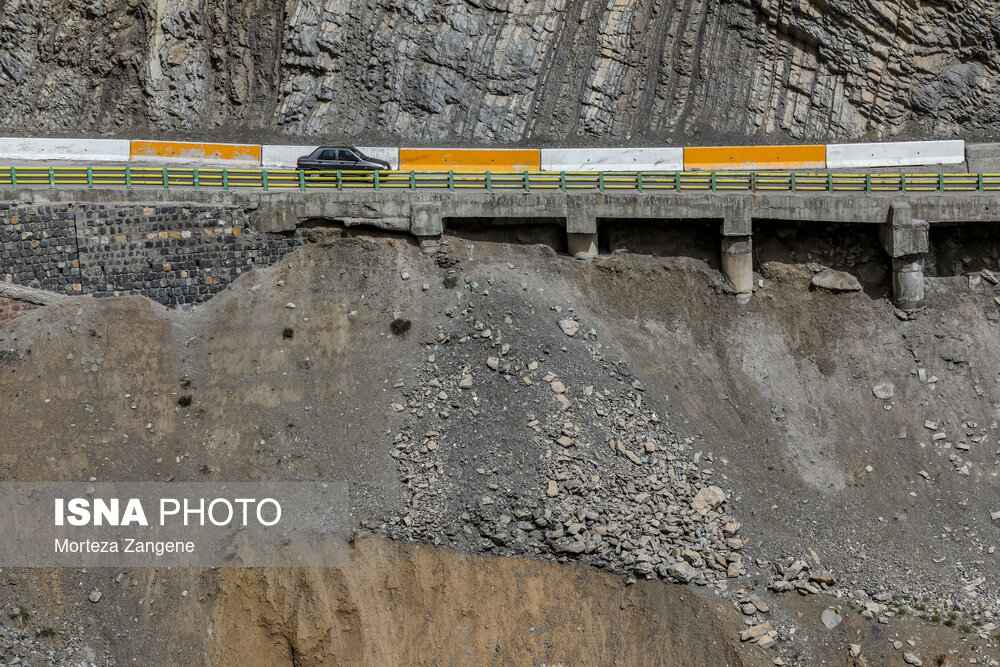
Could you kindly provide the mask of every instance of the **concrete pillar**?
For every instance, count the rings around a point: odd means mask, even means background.
[[[892,258],[893,288],[893,299],[897,307],[903,310],[916,310],[924,307],[925,299],[923,272],[923,255],[911,255],[904,258]]]
[[[586,259],[596,258],[598,255],[598,235],[594,233],[589,234],[567,233],[568,253],[577,258]]]
[[[891,205],[887,222],[881,227],[880,236],[882,244],[892,261],[893,285],[893,300],[896,306],[903,310],[916,310],[924,307],[923,256],[929,250],[928,225],[925,221],[913,219],[910,203],[900,202]]]
[[[591,211],[571,199],[567,207],[566,216],[568,253],[575,257],[585,259],[598,257],[598,246],[597,223],[596,218]]]
[[[722,236],[722,271],[733,287],[737,300],[741,303],[748,302],[753,290],[752,236],[748,235],[742,236]]]
[[[410,233],[417,238],[421,252],[431,254],[437,252],[443,232],[443,222],[440,209],[440,204],[436,202],[412,202],[410,210]]]

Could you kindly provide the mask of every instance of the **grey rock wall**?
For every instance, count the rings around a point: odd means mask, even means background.
[[[497,144],[517,142],[590,144],[802,140],[965,137],[979,140],[998,136],[1000,125],[1000,4],[992,0],[442,0],[256,0],[217,2],[198,0],[96,0],[87,4],[47,0],[0,1],[0,98],[11,111],[0,116],[0,133],[166,134],[231,140],[346,139],[362,142]]]

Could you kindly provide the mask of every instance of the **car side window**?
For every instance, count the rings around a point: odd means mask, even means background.
[[[358,161],[358,157],[351,151],[346,149],[341,151],[341,160],[348,162],[354,162]]]
[[[318,159],[323,160],[334,160],[338,159],[336,150],[324,150],[320,155]]]

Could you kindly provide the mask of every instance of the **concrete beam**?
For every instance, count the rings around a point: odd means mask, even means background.
[[[914,219],[911,205],[903,202],[893,204],[890,209],[887,222],[880,228],[880,238],[885,251],[893,258],[899,258],[907,256],[926,253],[929,249],[929,226],[926,221]]]
[[[443,233],[443,223],[440,204],[433,202],[412,202],[410,209],[410,233],[418,237],[440,237]]]

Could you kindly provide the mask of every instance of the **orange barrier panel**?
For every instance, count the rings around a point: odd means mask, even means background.
[[[261,160],[261,146],[254,145],[218,144],[193,142],[131,141],[131,161],[152,160],[183,160],[199,162],[228,162],[259,165]]]
[[[503,172],[510,171],[519,172],[540,170],[540,151],[528,149],[414,149],[400,148],[399,153],[399,169],[405,171],[488,171]]]
[[[719,147],[697,147],[684,149],[684,170],[741,170],[780,169],[784,170],[826,168],[826,145],[802,145],[800,146],[741,146]]]

